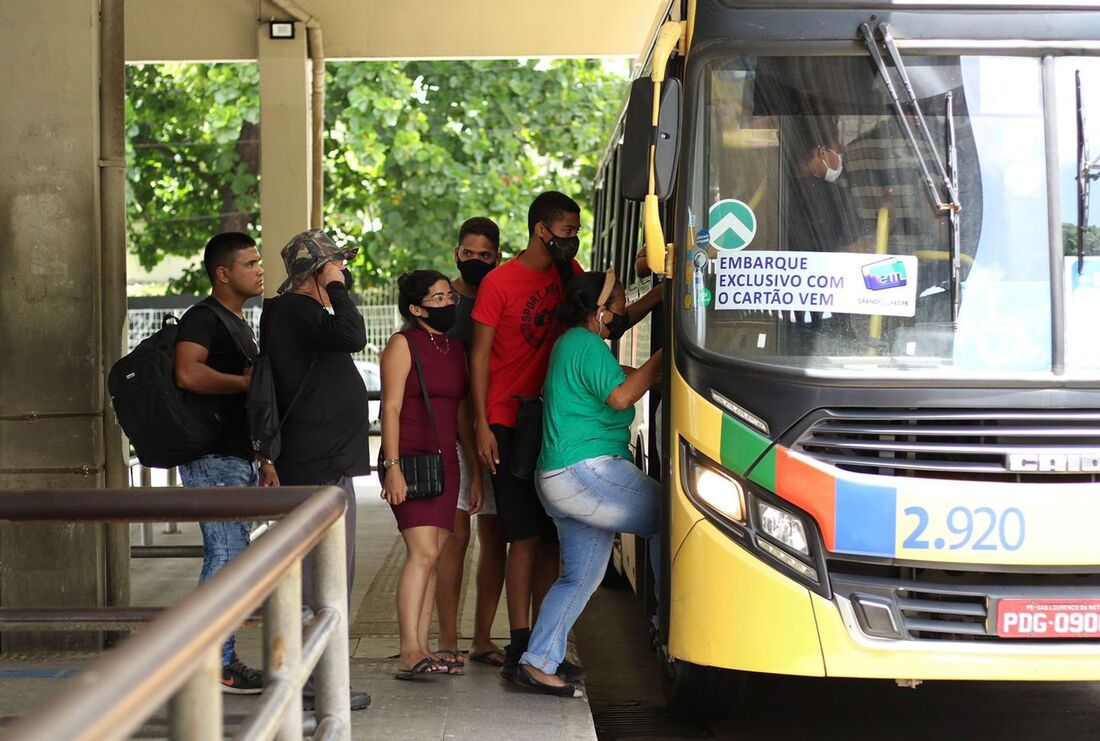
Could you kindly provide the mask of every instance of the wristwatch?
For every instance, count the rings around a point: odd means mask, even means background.
[[[400,458],[393,458],[391,459],[382,459],[381,465],[384,470],[395,464],[399,463]]]

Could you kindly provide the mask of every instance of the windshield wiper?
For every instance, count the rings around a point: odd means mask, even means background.
[[[1085,133],[1083,101],[1080,70],[1075,70],[1076,101],[1077,149],[1077,246],[1078,274],[1083,273],[1085,240],[1088,221],[1090,187],[1091,181],[1100,178],[1100,156],[1090,162]]]
[[[961,299],[961,249],[960,210],[956,208],[948,211],[949,227],[950,267],[950,294],[952,329],[957,332]],[[953,112],[953,92],[946,92],[945,107],[947,142],[947,169],[945,177],[948,188],[956,194],[958,190],[958,167],[957,144]]]
[[[882,37],[882,41],[902,82],[918,126],[932,155],[947,197],[944,201],[936,184],[910,125],[889,71],[880,51],[871,26],[867,23],[862,23],[860,30],[872,59],[892,101],[897,116],[917,160],[933,207],[940,212],[953,212],[961,210],[957,188],[947,173],[927,126],[900,54],[892,37],[888,24],[880,23],[876,28]]]

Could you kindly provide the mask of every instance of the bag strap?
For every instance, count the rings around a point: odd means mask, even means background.
[[[306,373],[298,387],[286,411],[282,416],[279,422],[279,427],[280,431],[287,420],[305,388],[315,368],[317,360],[316,354],[311,361]]]
[[[405,337],[413,359],[423,399],[437,444],[437,451],[441,453],[441,445],[439,436],[434,419],[434,416],[428,395],[424,376],[419,355],[408,332],[401,332]]]
[[[553,264],[558,274],[561,284],[561,289],[563,297],[568,284],[574,276],[572,262],[566,264],[555,261]]]
[[[194,305],[204,307],[212,311],[228,332],[234,344],[239,352],[249,365],[254,365],[255,357],[251,356],[244,348],[244,344],[237,330],[227,315],[227,310],[223,310],[216,306],[212,302],[216,301],[212,296],[208,296]]]

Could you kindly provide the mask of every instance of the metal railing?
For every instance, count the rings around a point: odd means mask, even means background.
[[[47,523],[280,519],[278,524],[187,597],[155,617],[146,627],[94,661],[34,710],[0,733],[4,740],[75,739],[123,739],[136,731],[168,700],[170,738],[209,741],[223,738],[220,644],[262,604],[265,688],[258,703],[236,732],[235,739],[301,739],[303,731],[302,686],[313,673],[317,721],[313,739],[350,739],[348,620],[344,517],[347,493],[337,487],[321,487],[82,490],[0,490],[0,517],[7,521]],[[0,609],[0,629],[38,629],[66,620],[66,630],[93,629],[148,620],[142,608]],[[301,559],[312,551],[316,614],[302,633]]]

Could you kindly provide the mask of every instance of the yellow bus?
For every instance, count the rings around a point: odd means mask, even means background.
[[[672,704],[697,715],[719,715],[735,706],[743,679],[755,672],[810,676],[881,678],[912,686],[924,680],[1100,680],[1100,341],[1100,232],[1089,210],[1089,186],[1098,175],[1100,116],[1100,11],[1083,2],[675,0],[659,18],[601,165],[594,214],[593,269],[614,267],[635,293],[648,284],[634,272],[636,255],[665,283],[664,312],[635,328],[618,346],[624,362],[640,362],[658,346],[666,347],[665,387],[642,405],[636,441],[637,462],[662,480],[665,491],[660,592],[653,596],[639,541],[622,535],[614,561],[660,616],[657,640],[672,677]]]

